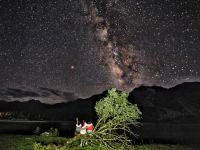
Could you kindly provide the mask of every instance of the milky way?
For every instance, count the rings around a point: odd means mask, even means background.
[[[90,20],[95,26],[97,37],[102,43],[103,50],[105,48],[106,61],[116,82],[114,82],[116,87],[123,89],[128,90],[142,84],[149,85],[157,85],[167,87],[171,87],[182,82],[193,81],[199,81],[199,63],[198,58],[200,54],[198,46],[200,44],[199,37],[200,32],[199,28],[200,22],[200,1],[185,1],[179,2],[166,0],[161,2],[157,1],[122,1],[118,0],[102,1],[87,1],[82,0],[83,6],[88,12],[86,13]]]
[[[132,47],[125,45],[121,44],[115,37],[109,37],[109,32],[110,28],[108,20],[106,20],[98,14],[98,10],[94,3],[93,2],[89,2],[82,0],[82,6],[85,11],[86,15],[86,19],[94,25],[94,28],[97,36],[96,36],[101,42],[102,49],[104,49],[104,60],[110,70],[112,76],[116,87],[120,89],[127,90],[130,88],[134,88],[137,84],[138,79],[140,71],[138,65],[139,67],[139,62],[134,54],[134,50]]]
[[[47,88],[62,91],[57,93],[72,93],[70,97],[87,97],[113,87],[130,91],[134,88],[141,85],[154,85],[168,87],[168,88],[180,83],[190,81],[199,81],[200,77],[200,51],[199,47],[200,43],[200,0],[184,0],[180,1],[172,0],[76,0],[67,1],[61,0],[56,1],[18,0],[14,1],[4,0],[0,0],[0,77],[1,89],[4,89],[3,99],[9,98],[13,100],[14,96],[9,97],[5,90],[7,87],[26,90],[28,89],[40,93],[37,99],[41,96],[43,91],[37,91],[42,88]],[[61,101],[69,101],[65,96],[61,96]],[[51,97],[55,100],[55,94]]]

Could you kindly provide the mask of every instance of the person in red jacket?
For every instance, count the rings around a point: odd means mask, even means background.
[[[87,133],[88,135],[92,135],[94,128],[94,126],[92,122],[88,122],[87,125]]]

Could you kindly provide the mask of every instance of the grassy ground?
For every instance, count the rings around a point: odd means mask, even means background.
[[[55,141],[55,138],[50,137],[44,140],[43,137],[37,136],[31,136],[25,135],[27,136],[21,135],[0,135],[0,150],[33,150],[33,143],[37,141],[43,141],[45,145],[46,144],[50,143],[53,141]],[[200,146],[198,145],[179,145],[155,144],[151,144],[145,145],[145,144],[143,145],[136,145],[134,150],[199,150],[200,148]],[[77,147],[69,150],[104,150],[97,147],[89,147],[83,148]],[[63,143],[66,139],[67,138],[60,137],[58,138],[56,138],[56,142],[59,143]]]

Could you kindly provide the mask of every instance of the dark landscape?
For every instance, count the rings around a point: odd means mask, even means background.
[[[191,83],[184,83],[175,87],[170,89],[166,89],[159,87],[148,87],[142,86],[136,89],[129,94],[129,101],[137,104],[143,113],[143,116],[141,122],[142,124],[140,128],[134,130],[140,135],[138,139],[148,142],[152,141],[156,142],[187,143],[198,143],[200,136],[200,95],[199,91],[200,87],[200,83],[196,82]],[[55,104],[53,105],[46,104],[33,100],[26,102],[0,102],[0,113],[7,112],[10,114],[1,118],[5,120],[0,121],[0,133],[20,133],[31,134],[36,127],[39,126],[43,127],[44,131],[51,127],[58,127],[64,134],[69,136],[73,134],[75,123],[75,119],[77,116],[81,120],[91,121],[95,122],[97,118],[94,107],[95,107],[95,102],[106,96],[106,90],[103,94],[95,95],[87,99],[79,99],[73,102]]]

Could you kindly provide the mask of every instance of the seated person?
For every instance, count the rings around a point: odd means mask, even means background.
[[[87,124],[84,120],[83,123],[83,124],[80,130],[80,134],[83,135],[85,135],[87,132]]]
[[[94,126],[92,122],[88,122],[87,127],[87,134],[90,135],[93,133]]]

